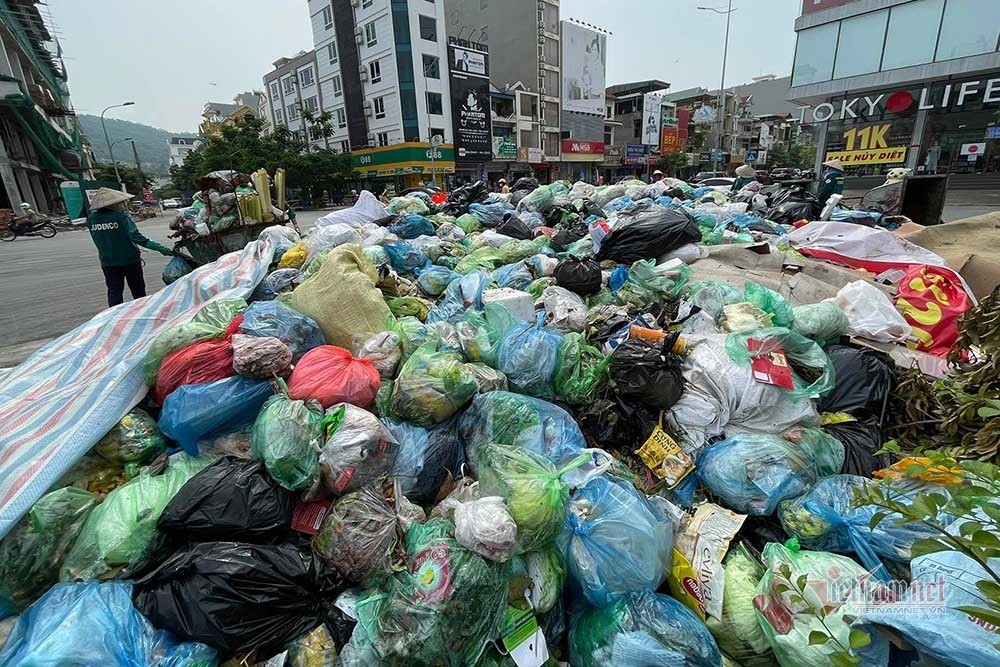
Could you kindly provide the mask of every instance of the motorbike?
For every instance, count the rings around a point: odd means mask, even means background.
[[[15,240],[19,236],[40,236],[44,238],[51,238],[55,236],[57,232],[56,227],[47,219],[39,219],[37,220],[12,220],[5,229],[0,230],[0,241],[10,242]]]

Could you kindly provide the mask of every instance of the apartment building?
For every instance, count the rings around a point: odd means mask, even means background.
[[[195,149],[201,144],[201,140],[190,136],[176,137],[171,137],[167,140],[169,152],[169,167],[178,167],[182,166],[188,154]]]
[[[266,123],[272,128],[283,126],[299,139],[308,142],[312,148],[339,148],[336,137],[325,137],[304,118],[303,110],[317,116],[324,107],[323,91],[319,83],[317,56],[314,50],[299,52],[293,56],[280,58],[273,63],[274,69],[263,77],[265,101],[263,105]]]

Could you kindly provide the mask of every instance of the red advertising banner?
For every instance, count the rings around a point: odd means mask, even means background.
[[[660,150],[661,154],[678,150],[678,145],[679,131],[677,128],[665,127],[661,129]]]
[[[561,144],[563,153],[575,154],[604,155],[604,142],[580,141],[569,139],[562,139]]]
[[[678,131],[677,150],[683,151],[687,150],[688,128],[691,118],[691,114],[690,110],[682,108],[677,108]]]

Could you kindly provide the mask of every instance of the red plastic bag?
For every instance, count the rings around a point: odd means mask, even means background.
[[[899,282],[896,306],[913,329],[911,338],[916,340],[910,347],[939,356],[945,356],[957,337],[957,323],[959,316],[971,307],[971,300],[961,284],[948,273],[933,266],[923,265],[910,268]]]
[[[182,385],[212,382],[230,377],[236,374],[233,368],[233,356],[231,337],[240,330],[243,320],[243,315],[238,315],[228,325],[222,339],[212,339],[191,344],[175,351],[165,357],[158,372],[154,395],[156,402],[162,405],[164,400],[169,394]]]
[[[321,345],[307,352],[295,366],[287,383],[289,396],[295,400],[316,399],[325,409],[338,403],[348,403],[366,409],[372,404],[380,386],[380,377],[371,360],[366,358],[354,358],[348,350],[330,345]]]

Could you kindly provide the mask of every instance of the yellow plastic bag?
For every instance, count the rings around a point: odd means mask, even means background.
[[[304,241],[299,241],[283,254],[278,264],[278,269],[287,268],[291,268],[300,269],[306,260],[309,253],[307,245]]]

